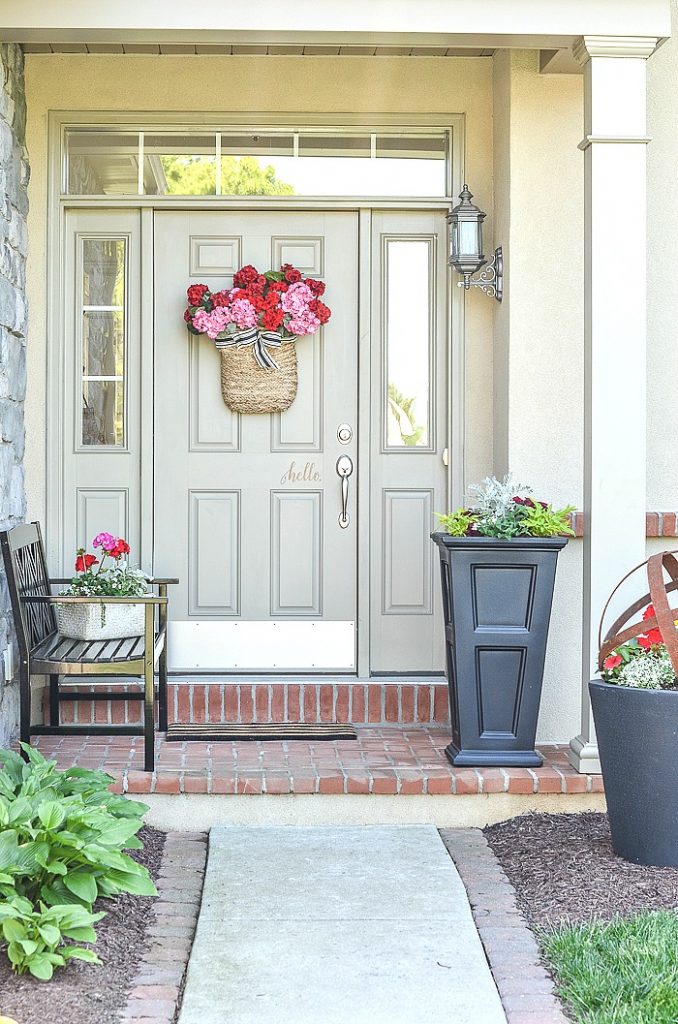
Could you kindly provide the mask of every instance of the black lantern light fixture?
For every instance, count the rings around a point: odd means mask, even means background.
[[[473,197],[465,183],[459,197],[459,204],[453,208],[448,218],[450,229],[450,251],[449,262],[464,279],[457,284],[467,290],[473,286],[479,287],[488,295],[501,301],[503,296],[503,256],[501,247],[495,249],[493,257],[489,264],[483,252],[482,227],[486,214],[471,201]],[[476,279],[472,276],[480,271]]]

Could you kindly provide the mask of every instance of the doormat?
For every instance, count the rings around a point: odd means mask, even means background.
[[[212,742],[234,740],[339,740],[358,740],[355,728],[349,724],[326,723],[171,723],[166,734],[167,742],[203,741]]]

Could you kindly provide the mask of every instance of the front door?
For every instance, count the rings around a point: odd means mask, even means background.
[[[155,214],[154,570],[158,575],[179,575],[182,584],[172,591],[170,665],[174,670],[317,671],[356,671],[357,535],[357,479],[358,219],[354,212],[246,212],[162,211]],[[262,271],[290,262],[305,274],[325,281],[332,318],[319,334],[298,340],[298,395],[284,414],[239,415],[226,408],[220,391],[220,356],[209,337],[190,335],[182,321],[186,286],[204,282],[212,291],[231,285],[234,271],[249,262]],[[340,455],[350,458],[354,470],[348,481],[348,523],[341,523],[342,483],[336,467]]]

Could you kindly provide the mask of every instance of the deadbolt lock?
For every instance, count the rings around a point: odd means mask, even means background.
[[[347,423],[341,423],[337,429],[337,438],[341,444],[349,444],[353,437],[353,428]]]

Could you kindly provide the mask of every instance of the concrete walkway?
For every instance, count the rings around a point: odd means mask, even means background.
[[[212,829],[202,905],[178,1024],[505,1024],[506,1019],[473,920],[463,884],[434,826],[301,828],[219,826]]]

